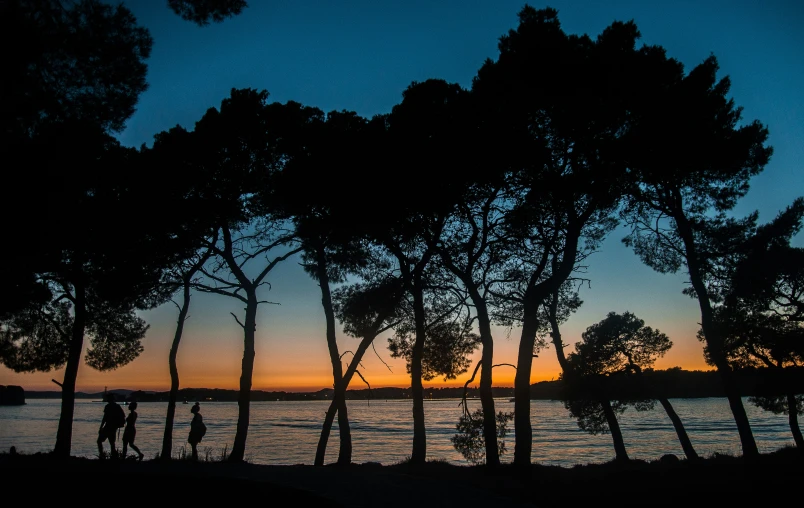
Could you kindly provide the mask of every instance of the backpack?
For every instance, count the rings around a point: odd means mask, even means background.
[[[115,428],[119,428],[124,427],[126,422],[126,418],[125,413],[123,409],[120,405],[114,404],[112,407],[108,416],[108,422],[111,427]]]

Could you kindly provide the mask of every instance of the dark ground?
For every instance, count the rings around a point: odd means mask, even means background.
[[[46,454],[20,455],[0,454],[0,498],[18,503],[85,502],[98,502],[147,508],[154,503],[187,502],[199,507],[215,503],[272,506],[276,504],[299,506],[344,507],[460,507],[581,506],[603,504],[607,506],[666,506],[743,505],[749,502],[784,503],[787,493],[798,497],[804,476],[804,454],[788,447],[771,454],[764,454],[754,462],[727,456],[713,456],[692,464],[687,461],[636,461],[572,467],[535,466],[521,473],[506,465],[493,474],[480,467],[455,466],[434,461],[418,468],[408,465],[355,464],[350,467],[278,466],[175,460],[168,463],[157,461],[118,461],[78,458],[55,460]]]

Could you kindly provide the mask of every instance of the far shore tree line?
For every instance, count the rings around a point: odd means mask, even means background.
[[[587,432],[611,432],[617,459],[628,459],[616,416],[630,406],[642,411],[659,402],[672,422],[687,459],[698,456],[666,394],[639,390],[654,362],[673,346],[669,338],[623,308],[588,328],[569,353],[560,328],[582,304],[580,293],[592,255],[618,225],[629,230],[623,241],[648,266],[661,273],[686,273],[689,284],[685,292],[700,303],[700,341],[706,361],[716,369],[736,424],[745,458],[759,454],[739,390],[739,372],[759,369],[780,382],[749,400],[766,410],[787,414],[796,446],[804,449],[797,417],[804,409],[801,387],[784,375],[804,362],[804,250],[791,245],[804,217],[804,198],[797,199],[766,224],[755,213],[739,218],[731,212],[772,156],[765,125],[744,120],[713,55],[687,71],[660,46],[638,45],[640,34],[634,22],[613,22],[596,37],[566,34],[554,9],[521,8],[518,25],[499,38],[498,56],[483,63],[468,89],[438,78],[412,83],[389,113],[365,118],[352,111],[326,111],[296,102],[270,102],[267,90],[235,89],[189,129],[179,126],[155,134],[152,146],[124,147],[116,139],[144,90],[152,39],[126,7],[97,1],[17,0],[2,3],[2,27],[24,35],[3,76],[3,156],[9,178],[0,204],[7,241],[0,266],[5,284],[0,301],[0,362],[19,373],[64,368],[61,414],[53,454],[69,457],[79,361],[105,372],[137,359],[148,325],[135,313],[173,301],[179,313],[169,357],[171,384],[160,458],[171,459],[173,422],[180,384],[176,361],[193,292],[201,291],[234,299],[244,306],[231,320],[244,331],[237,425],[228,461],[244,461],[248,434],[256,333],[258,305],[277,303],[265,299],[272,271],[289,259],[298,259],[319,288],[326,326],[322,333],[332,365],[333,390],[315,455],[315,465],[324,465],[330,431],[338,418],[338,464],[351,464],[352,446],[346,392],[356,376],[370,388],[360,362],[384,335],[392,357],[406,359],[411,385],[413,433],[410,463],[424,464],[427,454],[423,381],[472,373],[466,387],[478,377],[479,412],[464,412],[454,444],[470,460],[498,467],[509,420],[513,420],[515,466],[531,465],[531,381],[533,357],[551,345],[561,366],[566,408]],[[183,18],[201,25],[238,14],[246,2],[185,2],[167,2]],[[494,364],[492,325],[520,330],[517,364]],[[492,386],[494,369],[515,369],[513,413],[496,411]],[[344,352],[337,343],[338,323],[356,346]],[[471,366],[470,355],[480,349],[481,362]]]
[[[632,391],[636,388],[654,399],[659,392],[669,398],[719,398],[725,396],[718,373],[714,370],[685,370],[678,366],[666,369],[645,368],[637,386],[629,382],[634,378],[604,378],[611,383],[609,390],[613,393]],[[744,398],[764,395],[789,384],[797,391],[804,391],[804,368],[798,367],[776,370],[760,367],[735,370],[740,393]],[[292,391],[251,389],[251,401],[262,401],[331,400],[334,388],[324,388],[314,391]],[[346,399],[368,401],[411,398],[410,387],[386,386],[368,388],[359,384],[347,389]],[[237,400],[238,390],[206,387],[185,387],[178,390],[179,400],[230,402]],[[479,392],[476,386],[433,386],[424,388],[427,400],[479,399]],[[567,385],[562,378],[531,383],[531,400],[544,400],[559,401],[566,398]],[[108,389],[124,402],[167,402],[170,391],[118,389]],[[24,390],[19,386],[24,399],[47,399],[60,398],[61,390]],[[493,398],[510,399],[514,394],[512,386],[492,386]],[[90,392],[76,391],[76,398],[101,401],[105,392]]]

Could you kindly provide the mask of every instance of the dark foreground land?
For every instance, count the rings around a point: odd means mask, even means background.
[[[800,483],[804,477],[804,455],[791,447],[764,455],[752,463],[740,457],[714,456],[696,462],[662,460],[578,466],[567,468],[536,465],[522,473],[507,465],[492,473],[481,467],[456,466],[434,461],[418,468],[404,464],[385,466],[374,464],[355,464],[349,467],[279,466],[176,460],[166,463],[154,460],[140,462],[76,458],[57,460],[46,454],[22,455],[0,454],[0,473],[3,501],[47,503],[54,502],[108,503],[119,506],[148,506],[167,502],[184,502],[198,507],[220,502],[222,507],[255,505],[268,506],[374,507],[473,506],[491,507],[550,506],[665,506],[744,505],[748,502],[781,503],[792,501],[800,495]]]

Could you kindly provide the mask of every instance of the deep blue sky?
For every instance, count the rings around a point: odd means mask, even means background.
[[[138,109],[119,138],[126,145],[150,144],[154,134],[178,124],[191,128],[208,107],[217,107],[233,86],[268,90],[273,101],[293,100],[328,111],[346,109],[367,116],[390,111],[410,82],[440,77],[467,87],[485,58],[496,58],[498,37],[515,26],[523,1],[303,1],[252,0],[240,16],[202,28],[180,19],[167,8],[165,0],[129,0],[124,2],[155,38],[148,73],[149,89],[141,96]],[[763,222],[804,192],[804,93],[800,90],[804,79],[804,2],[791,0],[621,1],[574,0],[531,4],[534,8],[555,7],[566,32],[597,35],[614,20],[635,20],[646,44],[659,44],[689,69],[713,53],[719,60],[722,74],[731,76],[732,94],[748,122],[756,118],[769,127],[773,158],[734,213],[744,214],[757,209]],[[587,326],[602,319],[607,312],[629,310],[669,335],[676,345],[658,367],[703,368],[701,348],[695,337],[699,316],[696,302],[682,295],[684,276],[655,274],[619,243],[624,232],[616,231],[591,260],[589,275],[593,283],[580,294],[586,303],[565,326],[565,339],[574,343]],[[263,307],[259,315],[255,388],[323,387],[331,385],[318,287],[292,261],[279,268],[271,279],[273,290],[264,297],[283,305]],[[196,297],[180,355],[182,386],[236,386],[242,352],[242,334],[228,313],[241,307],[222,297],[205,295]],[[167,359],[176,313],[175,307],[168,305],[142,314],[151,324],[142,357],[123,369],[100,375],[83,366],[78,381],[80,387],[168,387]],[[392,362],[393,377],[375,357],[366,360],[364,372],[373,385],[407,386],[403,362]],[[514,362],[518,331],[497,330],[496,362]],[[52,374],[16,375],[0,367],[0,384],[47,385]],[[544,351],[534,364],[534,380],[554,377],[559,369],[552,349]],[[389,361],[384,340],[377,342],[377,350]],[[508,384],[513,374],[500,371],[501,384]],[[354,346],[353,339],[341,338],[342,349]],[[372,203],[382,207],[382,196],[375,196]]]

